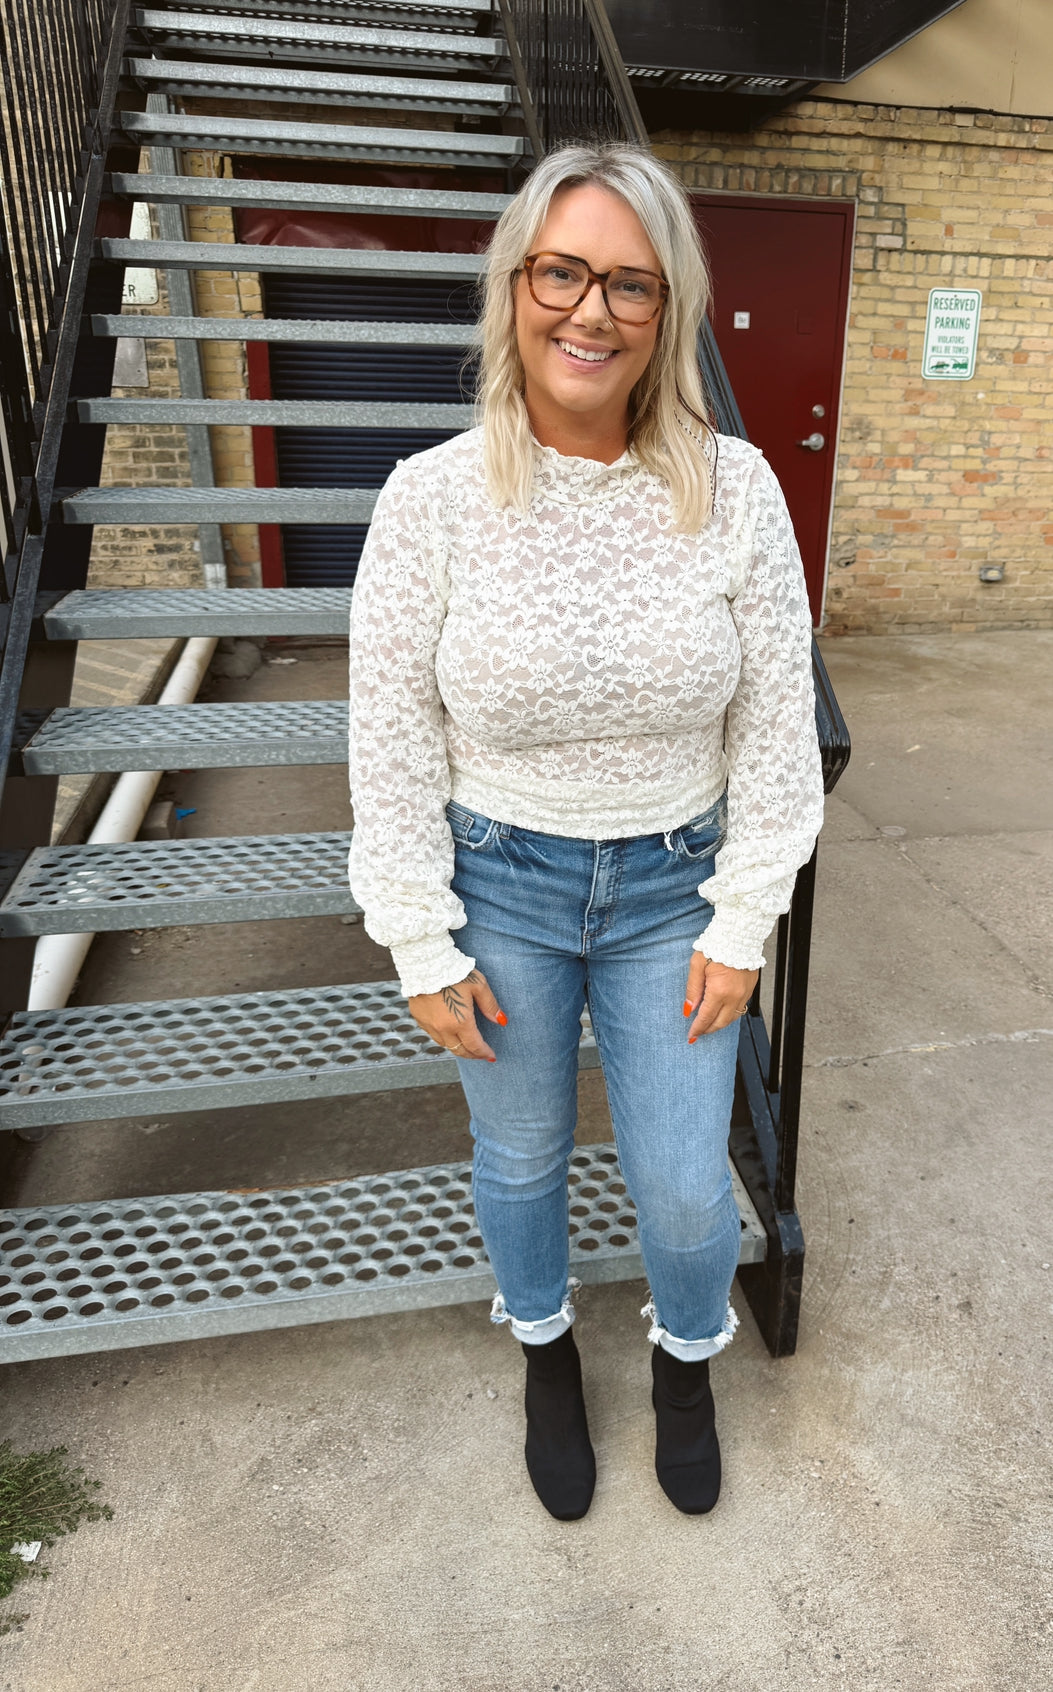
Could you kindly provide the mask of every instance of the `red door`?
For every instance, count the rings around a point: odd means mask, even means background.
[[[821,619],[826,570],[854,214],[851,203],[722,196],[694,196],[695,214],[709,252],[714,284],[712,319],[716,338],[751,441],[763,450],[783,488],[801,548],[815,624]]]

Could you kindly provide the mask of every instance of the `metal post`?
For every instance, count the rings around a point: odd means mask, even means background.
[[[816,869],[816,854],[814,850],[811,858],[798,874],[790,916],[787,947],[785,1017],[783,1025],[783,1053],[781,1066],[778,1120],[778,1156],[775,1185],[775,1200],[777,1211],[793,1209],[799,1132],[810,952]]]

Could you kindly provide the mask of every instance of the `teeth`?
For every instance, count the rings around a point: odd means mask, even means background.
[[[604,362],[610,359],[613,355],[611,351],[593,351],[580,348],[564,341],[558,341],[556,345],[569,354],[586,362]]]

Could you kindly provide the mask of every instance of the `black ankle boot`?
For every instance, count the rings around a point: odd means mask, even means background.
[[[685,1363],[657,1345],[652,1346],[653,1403],[656,1413],[656,1474],[665,1494],[685,1514],[704,1514],[711,1510],[719,1497],[721,1478],[721,1458],[715,1423],[715,1408],[709,1381],[709,1360]]]
[[[529,1475],[537,1495],[552,1516],[564,1522],[584,1517],[592,1500],[596,1475],[595,1457],[589,1436],[583,1395],[580,1361],[572,1331],[569,1326],[559,1338],[546,1344],[522,1346],[527,1362],[525,1397],[527,1428],[525,1455]]]

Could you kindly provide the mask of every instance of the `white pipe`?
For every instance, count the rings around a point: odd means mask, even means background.
[[[66,1004],[94,937],[93,932],[42,936],[37,940],[27,1009],[31,1010],[60,1008]],[[163,772],[126,772],[119,776],[89,838],[90,844],[126,842],[136,838]],[[194,700],[217,645],[216,638],[189,638],[157,704],[184,704]]]

